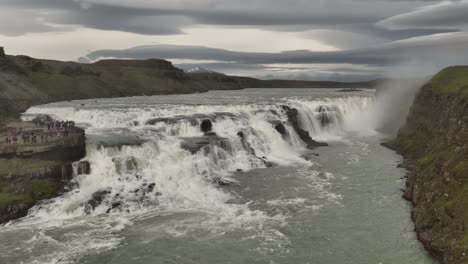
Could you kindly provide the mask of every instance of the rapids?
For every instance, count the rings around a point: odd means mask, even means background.
[[[249,89],[241,91],[214,91],[202,94],[84,100],[49,104],[30,108],[23,116],[26,121],[38,114],[48,114],[60,120],[72,120],[87,130],[87,160],[91,165],[90,175],[76,175],[71,185],[71,191],[57,198],[42,202],[30,210],[27,217],[9,223],[0,230],[0,263],[417,263],[433,263],[416,240],[409,217],[409,205],[400,198],[403,171],[394,167],[401,158],[378,144],[384,136],[376,131],[377,117],[373,114],[376,107],[373,91],[342,93],[335,90],[307,89]],[[285,111],[284,105],[297,110],[300,127],[308,132],[314,140],[326,142],[331,146],[310,150],[295,131]],[[199,128],[203,120],[211,120],[214,134],[204,135]],[[274,127],[283,123],[287,134],[282,135]],[[193,151],[187,145],[199,146]]]

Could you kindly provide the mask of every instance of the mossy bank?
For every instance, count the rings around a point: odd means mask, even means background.
[[[431,254],[443,262],[453,264],[468,263],[468,67],[457,66],[444,69],[423,86],[416,97],[404,127],[400,129],[396,140],[390,143],[390,147],[394,148],[404,156],[405,160],[403,165],[408,169],[407,187],[403,196],[414,204],[412,215],[415,224],[418,237]]]
[[[73,163],[83,158],[86,153],[86,146],[84,130],[77,128],[73,128],[66,137],[59,137],[52,139],[48,142],[31,144],[0,144],[0,223],[6,222],[26,215],[29,209],[44,199],[48,199],[57,196],[66,191],[74,174]]]

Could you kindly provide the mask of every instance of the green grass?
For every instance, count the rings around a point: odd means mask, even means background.
[[[468,66],[455,66],[446,68],[434,76],[429,83],[435,91],[446,93],[456,93],[461,92],[464,94],[468,95]]]
[[[37,201],[44,199],[51,198],[57,194],[60,188],[58,183],[51,179],[42,179],[40,180],[24,181],[18,180],[20,181],[12,183],[10,182],[0,182],[0,211],[4,210],[7,206],[13,203],[19,202],[20,203],[32,205]]]

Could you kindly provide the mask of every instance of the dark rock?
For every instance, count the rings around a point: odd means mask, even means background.
[[[88,200],[85,206],[85,211],[88,215],[93,210],[100,205],[107,195],[111,193],[110,190],[101,190],[92,194],[92,196],[90,200]]]
[[[91,170],[91,166],[89,162],[87,161],[80,161],[77,165],[77,173],[78,175],[85,174],[87,175],[90,174]]]
[[[243,141],[245,138],[245,136],[243,132],[241,131],[240,130],[237,134],[237,136],[239,136]]]
[[[274,127],[276,131],[278,131],[282,136],[286,136],[287,135],[287,131],[285,127],[282,123],[277,124],[275,127]]]
[[[118,208],[122,206],[122,203],[120,202],[115,202],[113,203],[112,203],[111,207],[105,212],[108,213],[109,213],[114,209]]]
[[[201,131],[205,133],[205,134],[212,131],[212,124],[211,120],[207,119],[206,119],[201,122],[200,127]]]
[[[6,57],[6,55],[3,47],[0,47],[0,57]]]
[[[153,192],[154,189],[156,184],[154,183],[150,183],[152,184],[149,184],[147,189],[149,193],[150,192]]]
[[[300,123],[298,117],[298,110],[294,108],[292,108],[286,105],[282,105],[282,107],[285,112],[287,116],[289,121],[301,140],[306,144],[308,149],[313,149],[320,146],[328,146],[328,144],[326,143],[321,143],[313,140],[310,136],[309,132],[308,132],[304,130],[300,127]]]
[[[232,184],[232,182],[226,181],[218,177],[216,177],[213,179],[213,183],[214,183],[220,186],[228,186]]]
[[[242,169],[238,169],[235,171],[239,172],[243,172],[243,170]]]

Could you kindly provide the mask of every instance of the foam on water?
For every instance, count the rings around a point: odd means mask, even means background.
[[[62,251],[69,251],[73,248],[80,248],[78,253],[71,251],[71,259],[91,250],[105,250],[119,245],[121,239],[113,234],[116,230],[130,224],[131,220],[146,215],[187,212],[205,215],[202,221],[197,222],[198,227],[203,226],[215,233],[249,226],[265,236],[265,246],[258,250],[267,251],[269,240],[288,242],[278,230],[264,231],[263,226],[269,221],[284,221],[286,216],[252,209],[249,203],[236,203],[236,197],[219,186],[219,183],[233,182],[232,173],[240,170],[245,171],[266,167],[270,163],[282,166],[298,165],[306,168],[314,164],[301,156],[306,152],[305,145],[287,122],[287,116],[281,105],[286,104],[298,110],[300,124],[314,139],[324,141],[343,140],[350,131],[368,133],[373,130],[366,113],[374,100],[369,97],[349,97],[316,100],[294,99],[285,99],[281,103],[251,104],[184,105],[148,104],[140,106],[112,105],[102,106],[98,104],[82,106],[71,103],[54,104],[30,108],[22,118],[28,119],[38,114],[49,114],[61,120],[72,120],[87,127],[88,140],[92,141],[93,136],[112,136],[109,132],[138,138],[143,144],[106,147],[95,144],[88,145],[86,160],[91,163],[91,173],[87,175],[77,175],[74,180],[75,188],[67,193],[31,209],[28,216],[20,221],[11,224],[10,228],[19,228],[30,225],[44,226],[48,228],[74,226],[82,219],[87,223],[95,221],[97,228],[91,228],[68,244],[61,244]],[[201,121],[206,118],[213,120],[213,130],[221,140],[193,154],[181,146],[185,139],[203,136],[199,128]],[[308,171],[303,176],[314,178],[306,188],[316,190],[320,198],[339,204],[341,197],[326,190],[332,175]],[[314,210],[319,209],[321,204],[309,203],[300,198],[269,201],[269,206],[308,206]],[[52,253],[36,263],[68,263],[65,257],[56,256]],[[101,202],[94,208],[90,207],[89,200],[99,191],[105,191]],[[283,136],[274,129],[274,124],[284,123],[289,136]],[[168,228],[167,232],[177,237],[184,233]],[[151,125],[146,122],[156,118],[165,118]],[[33,239],[50,239],[45,235],[40,235]]]

